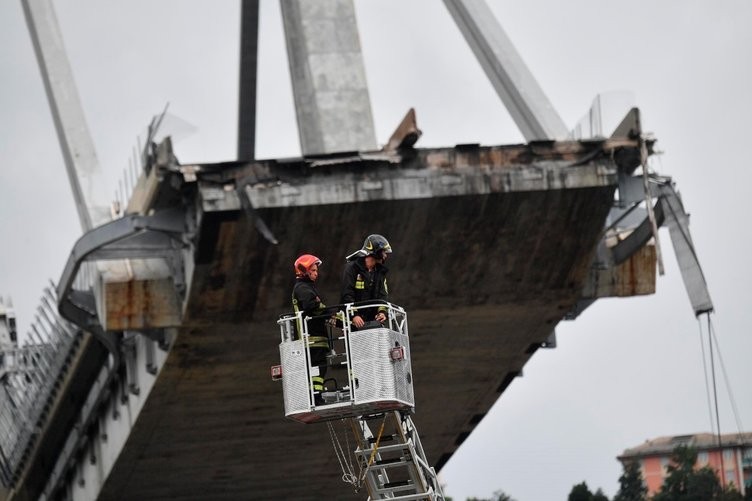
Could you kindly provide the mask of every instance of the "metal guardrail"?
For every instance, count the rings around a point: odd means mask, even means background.
[[[12,488],[20,478],[43,430],[83,336],[83,328],[104,344],[114,359],[102,369],[108,373],[108,381],[114,377],[114,369],[119,367],[120,352],[116,335],[105,331],[97,318],[94,295],[99,278],[97,261],[141,257],[164,257],[177,271],[182,265],[182,235],[186,231],[183,210],[164,210],[152,215],[126,214],[125,210],[142,172],[148,174],[156,158],[155,136],[165,116],[166,110],[154,117],[149,127],[146,144],[143,149],[139,140],[111,207],[112,220],[84,234],[75,245],[58,285],[52,283],[44,291],[36,318],[22,347],[0,347],[0,482],[7,488]],[[70,443],[79,444],[79,434],[74,429],[62,454],[70,453]],[[89,420],[93,414],[84,402],[82,422]],[[184,283],[176,279],[177,287],[184,287]],[[182,272],[175,274],[182,278]]]
[[[52,284],[44,290],[36,317],[27,336],[23,346],[3,351],[0,366],[0,479],[6,488],[12,487],[17,480],[39,436],[76,348],[82,337],[81,331],[61,318],[57,311],[56,287]]]

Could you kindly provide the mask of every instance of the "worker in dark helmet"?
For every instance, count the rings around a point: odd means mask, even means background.
[[[388,300],[388,290],[386,278],[388,269],[385,265],[388,255],[392,253],[392,249],[386,238],[378,234],[372,234],[365,239],[362,248],[347,256],[347,262],[343,273],[341,303],[357,303]],[[375,321],[382,325],[386,319],[386,307],[377,307],[360,308],[356,310],[351,320],[354,327],[360,329],[367,325],[376,326]]]
[[[297,258],[294,264],[296,280],[292,293],[292,303],[295,313],[303,312],[297,323],[297,335],[299,339],[303,330],[302,320],[308,317],[313,317],[307,323],[311,361],[311,379],[316,403],[320,405],[323,401],[321,394],[324,390],[324,377],[326,373],[326,356],[329,351],[329,343],[326,328],[327,320],[326,316],[327,310],[314,285],[319,275],[319,267],[323,262],[312,254],[304,254]]]

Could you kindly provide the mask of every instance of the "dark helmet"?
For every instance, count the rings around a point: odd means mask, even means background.
[[[367,237],[364,242],[362,248],[348,256],[347,255],[347,260],[351,260],[358,257],[363,257],[371,255],[380,255],[381,251],[389,254],[393,252],[391,246],[385,237],[379,234],[372,234]]]
[[[365,252],[365,255],[369,255],[376,254],[380,251],[384,251],[387,253],[393,253],[390,245],[386,238],[381,235],[377,234],[372,234],[367,237],[364,242],[361,250]]]
[[[323,263],[320,259],[313,255],[309,254],[304,254],[297,258],[294,264],[294,269],[297,277],[302,277],[306,275],[309,271],[311,266],[315,265],[319,266]]]

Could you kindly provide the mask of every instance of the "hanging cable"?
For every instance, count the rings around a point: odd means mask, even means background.
[[[740,436],[743,432],[743,429],[737,406],[735,400],[729,378],[728,377],[717,337],[709,316],[710,334],[713,339],[724,379],[726,387],[728,392],[731,405],[737,427],[737,431]]]
[[[360,476],[360,472],[356,475],[354,471],[354,467],[351,459],[343,449],[331,421],[328,421],[327,424],[333,447],[342,472],[341,480],[344,482],[354,486],[356,494],[360,486],[358,480]],[[345,437],[347,437],[347,432],[345,432]]]
[[[701,317],[697,317],[698,324],[700,337],[700,343],[702,355],[703,368],[704,382],[705,380],[706,397],[708,409],[710,425],[710,431],[715,430],[715,426],[713,418],[712,410],[712,406],[710,396],[710,390],[708,380],[708,373],[706,360],[706,356],[704,348],[704,344],[702,328],[702,322],[700,318]]]
[[[721,469],[720,475],[721,479],[721,486],[725,489],[725,473],[724,456],[722,448],[721,431],[719,415],[717,392],[717,388],[715,374],[713,350],[713,346],[711,333],[710,314],[706,312],[708,323],[708,339],[711,367],[711,371],[713,386],[713,390],[715,406],[716,424],[719,454],[720,455]]]

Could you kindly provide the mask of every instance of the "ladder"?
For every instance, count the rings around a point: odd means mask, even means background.
[[[384,413],[354,418],[350,420],[357,443],[355,453],[363,469],[364,479],[369,495],[369,500],[383,499],[444,501],[444,496],[434,469],[428,463],[416,429],[408,411],[390,411]]]

